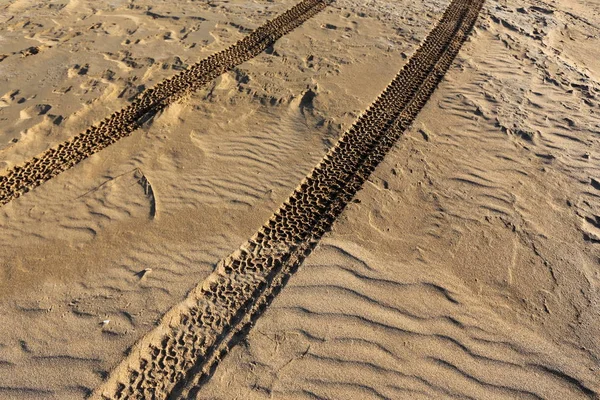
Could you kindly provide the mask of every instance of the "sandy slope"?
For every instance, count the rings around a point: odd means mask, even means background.
[[[406,137],[384,162],[332,232],[250,333],[246,346],[232,350],[203,392],[206,398],[320,397],[337,398],[434,396],[588,398],[600,393],[599,290],[600,193],[598,97],[600,70],[597,60],[600,18],[597,4],[488,2],[475,31],[451,70]],[[0,398],[80,398],[98,385],[129,347],[213,268],[216,262],[253,234],[359,113],[377,96],[424,37],[446,3],[424,4],[375,2],[366,6],[341,0],[263,53],[183,103],[174,105],[137,132],[0,210],[0,303]],[[9,167],[76,133],[126,103],[131,96],[185,65],[229,44],[291,3],[107,2],[43,3],[19,1],[3,6],[0,55],[0,162]]]

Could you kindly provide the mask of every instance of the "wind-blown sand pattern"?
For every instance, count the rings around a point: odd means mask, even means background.
[[[475,35],[418,118],[400,147],[391,153],[358,196],[361,204],[350,207],[337,225],[254,326],[244,344],[233,349],[203,389],[203,398],[374,398],[584,398],[598,398],[600,386],[596,339],[589,315],[565,328],[569,307],[580,307],[579,289],[596,299],[586,288],[597,288],[597,263],[580,258],[577,262],[565,260],[587,240],[585,232],[561,222],[562,202],[574,208],[595,203],[570,200],[573,181],[579,182],[578,191],[587,197],[589,180],[571,174],[594,174],[597,166],[586,162],[585,143],[597,141],[593,133],[568,130],[576,146],[564,141],[560,149],[550,132],[560,130],[566,116],[576,109],[582,121],[598,121],[590,113],[589,94],[562,94],[564,87],[573,87],[582,76],[571,68],[535,76],[538,63],[517,62],[527,73],[515,78],[513,51],[526,44],[529,51],[537,51],[537,62],[550,62],[557,54],[515,34],[523,27],[537,25],[530,19],[546,20],[555,10],[512,12],[489,9],[491,17],[478,25]],[[505,98],[518,99],[513,93],[532,86],[532,103],[510,104]],[[550,168],[558,157],[565,163],[576,162],[579,168]],[[558,83],[542,85],[556,73],[563,78]],[[509,106],[524,117],[513,126],[515,111],[505,112]],[[494,285],[482,283],[487,273],[499,282]],[[536,172],[543,168],[548,175],[541,184]],[[555,146],[549,146],[541,140],[546,134]],[[550,205],[538,210],[530,204]],[[593,305],[585,313],[597,315]],[[533,195],[531,188],[537,186],[540,195]],[[514,319],[498,316],[517,315]]]
[[[383,93],[339,141],[265,226],[236,252],[224,260],[217,268],[184,303],[167,313],[160,327],[146,337],[131,350],[132,355],[113,374],[107,386],[98,391],[100,396],[108,398],[181,398],[194,397],[204,380],[231,346],[235,345],[248,327],[282,288],[288,278],[310,253],[321,236],[325,233],[402,133],[414,119],[449,67],[476,20],[483,2],[455,0],[451,3],[439,22],[415,54]]]
[[[260,53],[270,46],[278,39],[324,8],[327,4],[321,0],[304,0],[291,9],[273,20],[266,23],[232,46],[197,63],[186,70],[168,79],[145,91],[129,105],[71,139],[18,166],[13,167],[8,173],[0,177],[0,206],[9,202],[108,146],[135,130],[145,121],[169,105],[196,90],[217,77]],[[39,113],[47,112],[43,108]]]
[[[600,87],[600,8],[588,1],[487,0],[469,36],[429,100],[283,288],[249,330],[245,329],[206,380],[189,379],[190,396],[202,399],[385,398],[598,398],[600,379],[599,245],[596,238],[600,203],[598,91]],[[448,1],[406,2],[338,0],[260,53],[161,111],[129,135],[0,209],[0,399],[80,399],[130,377],[126,362],[139,360],[131,349],[144,349],[156,328],[170,334],[165,323],[173,306],[198,294],[197,286],[242,242],[253,235],[378,96],[417,50],[448,6]],[[139,94],[201,59],[220,52],[295,5],[295,0],[203,2],[138,0],[10,1],[0,5],[0,166],[7,170],[67,140],[134,100]]]
[[[597,388],[594,374],[582,365],[575,364],[565,370],[562,366],[573,354],[548,342],[533,332],[508,325],[451,275],[445,275],[438,266],[419,262],[416,271],[391,259],[372,257],[366,249],[346,241],[326,240],[291,281],[252,330],[245,346],[238,346],[222,363],[204,388],[200,398],[351,398],[365,397],[370,399],[395,398],[564,398],[581,399],[594,398]]]

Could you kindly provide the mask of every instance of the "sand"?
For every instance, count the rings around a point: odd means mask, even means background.
[[[452,66],[415,121],[239,345],[222,360],[196,396],[200,398],[522,398],[597,398],[600,391],[600,304],[600,118],[598,114],[600,7],[592,3],[571,1],[518,3],[488,1]],[[449,3],[373,2],[367,4],[347,0],[335,2],[257,56],[227,72],[197,92],[167,107],[130,135],[0,208],[0,313],[0,398],[84,398],[111,379],[130,347],[153,331],[166,314],[209,276],[219,262],[253,235],[392,79],[418,47]],[[134,95],[209,55],[223,49],[296,3],[242,2],[39,2],[16,1],[0,6],[0,167],[6,170],[66,140],[131,102]]]

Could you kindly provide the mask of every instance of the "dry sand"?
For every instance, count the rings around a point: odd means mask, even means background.
[[[222,361],[197,398],[539,398],[598,398],[600,391],[600,35],[600,5],[583,1],[487,1],[474,29],[445,78],[413,124],[317,247],[241,343]],[[124,357],[124,352],[153,328],[163,315],[215,269],[215,264],[255,233],[363,110],[381,93],[440,17],[448,2],[402,2],[340,0],[276,42],[272,48],[215,80],[204,89],[166,109],[134,133],[0,209],[0,398],[82,398],[99,386]],[[296,4],[292,1],[276,2],[36,1],[16,0],[0,6],[0,167],[6,170],[75,135],[125,105],[140,91],[238,40],[265,21]]]

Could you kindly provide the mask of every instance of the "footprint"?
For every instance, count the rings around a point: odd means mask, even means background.
[[[88,73],[89,69],[89,63],[84,66],[80,66],[79,64],[75,64],[72,68],[69,68],[68,73],[68,78],[72,78],[79,75],[85,75]]]
[[[34,116],[41,115],[45,115],[52,107],[51,105],[47,104],[38,104],[20,111],[20,117],[22,120],[31,118]]]
[[[20,51],[21,57],[26,57],[37,54],[40,52],[40,47],[34,46],[33,46],[26,49]]]
[[[582,229],[585,240],[594,243],[600,243],[600,216],[594,216],[592,217],[587,217],[583,220],[582,225]]]
[[[16,97],[20,92],[20,90],[16,89],[10,91],[6,93],[1,97],[0,98],[0,107],[5,107],[9,106],[12,102],[14,102]]]

